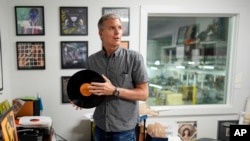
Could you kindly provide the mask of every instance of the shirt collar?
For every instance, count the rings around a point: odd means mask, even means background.
[[[119,46],[112,56],[113,57],[118,55],[121,50],[121,47]],[[103,46],[102,48],[102,52],[103,56],[107,57],[106,52]]]

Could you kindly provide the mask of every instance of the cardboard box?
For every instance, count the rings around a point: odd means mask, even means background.
[[[21,109],[20,110],[17,114],[16,117],[29,116],[40,116],[40,108],[39,101],[37,100],[24,100],[25,102]],[[13,106],[16,103],[17,99],[14,99],[13,102]]]
[[[168,138],[155,137],[151,137],[151,135],[147,134],[146,136],[146,140],[144,141],[168,141]]]

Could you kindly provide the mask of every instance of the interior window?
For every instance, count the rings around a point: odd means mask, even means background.
[[[147,101],[148,104],[152,106],[171,105],[186,105],[209,104],[226,104],[227,100],[227,75],[230,47],[229,41],[230,33],[229,29],[230,23],[230,17],[184,17],[162,16],[148,16],[147,39],[147,53],[146,62],[148,73],[150,78],[149,87],[150,95]]]

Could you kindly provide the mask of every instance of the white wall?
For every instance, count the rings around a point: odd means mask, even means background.
[[[221,8],[236,6],[243,9],[241,14],[239,23],[240,27],[236,35],[238,35],[235,46],[238,49],[234,52],[235,58],[235,67],[233,76],[241,76],[241,87],[233,90],[233,97],[237,97],[235,105],[238,112],[243,110],[246,97],[249,95],[250,89],[248,81],[250,77],[249,73],[250,69],[248,52],[250,51],[249,46],[249,32],[250,18],[246,16],[250,11],[250,3],[246,0],[208,0],[210,1],[192,0],[187,1],[179,0],[133,0],[111,0],[103,2],[102,0],[76,0],[72,1],[66,0],[32,0],[0,0],[0,27],[2,42],[3,58],[4,80],[4,88],[3,93],[0,97],[1,101],[5,99],[10,99],[23,96],[35,96],[38,91],[43,98],[44,110],[42,115],[51,116],[53,120],[53,126],[56,132],[70,141],[75,141],[90,140],[90,123],[83,115],[94,109],[84,109],[80,111],[76,111],[70,104],[61,104],[61,76],[70,76],[80,70],[61,70],[60,41],[77,41],[85,40],[89,42],[89,55],[101,49],[101,44],[97,32],[97,22],[101,14],[102,7],[130,7],[130,35],[122,39],[130,41],[130,49],[139,51],[140,30],[140,6],[155,5],[155,6],[172,5],[173,7],[184,6],[196,8],[210,7],[212,12],[214,7]],[[15,23],[14,6],[22,6],[21,5],[30,6],[28,5],[44,6],[45,14],[45,36],[16,36],[15,27]],[[88,36],[60,36],[59,27],[59,6],[88,6]],[[16,53],[16,49],[15,45],[16,41],[45,41],[46,61],[46,70],[17,70]],[[151,123],[156,121],[164,123],[169,121],[186,120],[198,120],[198,137],[208,137],[217,138],[217,120],[234,120],[238,118],[237,112],[233,114],[191,116],[168,116],[153,118],[150,117],[146,122]]]

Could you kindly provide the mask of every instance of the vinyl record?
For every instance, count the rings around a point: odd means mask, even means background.
[[[97,72],[90,70],[82,70],[75,73],[75,74],[71,76],[70,80],[68,81],[67,90],[68,96],[71,101],[76,105],[83,108],[92,108],[97,106],[102,103],[105,99],[106,96],[99,96],[89,93],[87,89],[86,89],[91,82],[105,82],[101,75],[100,76]]]

